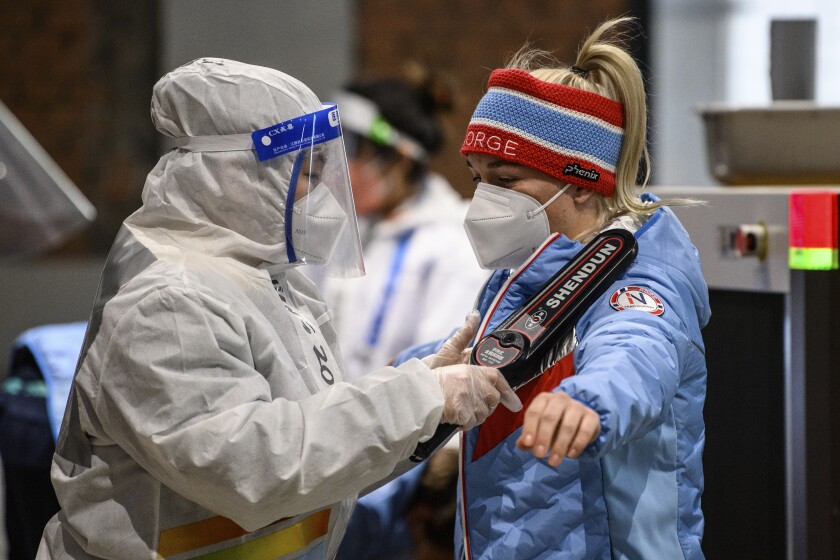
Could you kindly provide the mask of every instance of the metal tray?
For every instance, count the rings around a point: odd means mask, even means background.
[[[720,182],[727,185],[787,185],[840,184],[840,107],[819,106],[810,101],[779,101],[765,107],[736,107],[729,105],[708,105],[699,107],[698,111],[704,123],[707,159],[711,174]]]

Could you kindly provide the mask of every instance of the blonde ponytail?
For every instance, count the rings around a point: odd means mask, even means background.
[[[624,135],[615,174],[615,189],[611,197],[598,196],[597,200],[599,223],[603,224],[612,219],[627,214],[637,217],[648,214],[658,207],[666,205],[693,205],[695,201],[679,199],[664,200],[651,203],[643,203],[636,193],[638,180],[642,174],[640,187],[645,188],[650,174],[650,164],[647,146],[647,108],[643,77],[639,67],[622,44],[623,33],[620,28],[634,22],[633,18],[626,17],[609,20],[603,23],[585,39],[578,52],[574,65],[568,66],[558,61],[549,52],[525,46],[508,61],[506,67],[525,70],[538,79],[595,93],[619,102],[624,109]]]

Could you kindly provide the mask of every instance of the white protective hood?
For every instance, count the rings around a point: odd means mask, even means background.
[[[196,152],[174,149],[162,157],[147,179],[142,196],[144,206],[125,221],[125,226],[159,258],[164,245],[176,245],[212,256],[232,258],[250,266],[263,267],[287,263],[284,230],[285,202],[295,157],[294,153],[260,163],[254,151],[206,151]],[[277,70],[220,59],[199,59],[167,74],[154,87],[151,109],[152,120],[159,131],[171,137],[244,134],[321,109],[321,103],[312,91],[300,81]]]

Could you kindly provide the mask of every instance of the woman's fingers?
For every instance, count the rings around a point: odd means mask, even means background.
[[[526,411],[523,425],[522,434],[517,442],[519,448],[533,453],[535,457],[543,458],[549,455],[549,464],[556,467],[561,463],[565,456],[576,457],[600,434],[600,419],[597,413],[585,405],[573,399],[567,393],[559,392],[557,393],[542,393],[535,397]]]
[[[596,412],[586,407],[587,412],[583,417],[576,436],[572,442],[567,453],[567,456],[574,458],[580,455],[586,447],[594,441],[600,433],[600,418]]]
[[[532,401],[527,408],[524,416],[522,432],[517,442],[517,446],[522,450],[528,451],[534,448],[536,436],[543,410],[548,403],[548,393],[539,393]]]

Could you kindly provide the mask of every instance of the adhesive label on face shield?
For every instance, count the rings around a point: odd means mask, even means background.
[[[270,127],[252,132],[253,141],[259,160],[263,161],[338,138],[341,134],[340,120],[337,107],[331,105],[322,110],[276,124]]]
[[[610,299],[610,306],[617,311],[632,310],[647,312],[657,316],[662,315],[665,310],[662,300],[653,292],[647,288],[636,286],[626,286],[613,293]]]

